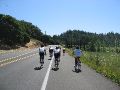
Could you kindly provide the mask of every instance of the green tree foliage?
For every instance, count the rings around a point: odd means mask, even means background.
[[[17,20],[11,16],[10,15],[6,15],[0,14],[0,43],[10,45],[10,46],[13,45],[23,45],[29,42],[30,40],[30,38],[32,38],[36,39],[41,40],[42,38],[43,33],[41,31],[38,27],[33,25],[32,23],[24,21],[25,20]]]
[[[120,34],[116,33],[110,32],[106,34],[101,33],[101,34],[92,33],[78,30],[69,30],[65,32],[60,35],[55,37],[56,39],[56,41],[58,41],[63,44],[67,46],[65,47],[73,47],[78,46],[83,49],[89,51],[94,51],[92,52],[98,51],[96,52],[103,51],[103,52],[107,50],[106,49],[105,47],[111,47],[109,48],[116,47],[116,50],[113,51],[119,52],[120,50],[119,51],[120,43]]]
[[[55,35],[52,37],[49,35],[43,34],[40,29],[36,26],[29,22],[23,21],[25,20],[18,20],[13,17],[9,15],[6,15],[0,14],[0,43],[3,44],[11,46],[14,45],[23,45],[29,42],[31,38],[33,38],[43,42],[45,45],[50,44],[60,44],[61,40],[60,42],[61,38],[60,40],[59,36]]]
[[[63,44],[67,47],[73,48],[72,47],[78,46],[83,49],[86,50],[95,52],[94,51],[100,52],[98,51],[103,51],[103,52],[108,50],[114,51],[118,53],[120,52],[120,34],[118,33],[108,32],[110,33],[105,34],[101,33],[101,34],[92,33],[78,30],[69,30],[59,35],[53,35],[52,37],[49,35],[43,34],[40,29],[36,26],[29,22],[27,22],[23,20],[17,20],[13,17],[9,15],[6,15],[0,14],[0,44],[6,44],[11,46],[12,45],[23,45],[29,42],[31,38],[33,38],[41,41],[45,44]],[[115,47],[113,50],[112,47]],[[106,48],[107,46],[107,50]]]

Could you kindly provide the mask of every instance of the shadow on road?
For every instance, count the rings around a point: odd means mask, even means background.
[[[40,70],[44,67],[35,67],[34,70]]]
[[[81,72],[81,70],[72,70],[72,71],[77,73]]]
[[[55,71],[59,70],[59,68],[52,68],[51,70]]]
[[[51,60],[51,58],[47,59],[50,60]]]

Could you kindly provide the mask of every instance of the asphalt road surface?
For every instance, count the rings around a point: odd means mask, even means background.
[[[82,64],[82,72],[77,73],[75,72],[73,67],[74,65],[74,58],[70,56],[66,53],[64,57],[61,53],[61,60],[59,65],[59,69],[57,70],[52,69],[54,66],[54,56],[50,61],[50,58],[48,52],[48,47],[47,50],[47,55],[45,56],[45,60],[44,67],[41,69],[39,69],[40,65],[39,60],[38,48],[28,51],[24,52],[25,51],[19,52],[4,53],[4,58],[1,57],[3,56],[0,56],[1,62],[3,58],[4,59],[6,59],[11,57],[15,57],[17,58],[13,58],[17,61],[2,65],[0,64],[1,65],[0,70],[0,90],[120,90],[120,87],[108,79],[107,79],[103,76],[97,73],[93,70],[87,67],[86,65]],[[17,60],[18,58],[20,60]],[[16,57],[17,55],[18,57]],[[26,53],[28,54],[25,54]]]

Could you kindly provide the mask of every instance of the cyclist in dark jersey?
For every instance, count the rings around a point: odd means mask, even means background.
[[[49,54],[52,59],[54,49],[55,48],[51,47],[49,49]]]

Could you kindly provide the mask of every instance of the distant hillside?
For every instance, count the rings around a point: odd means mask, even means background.
[[[59,35],[55,35],[52,37],[49,35],[43,34],[40,29],[36,26],[29,22],[27,22],[23,20],[18,20],[15,18],[9,15],[6,15],[0,14],[0,49],[3,49],[7,47],[11,48],[17,46],[15,47],[24,46],[31,41],[29,40],[31,39],[35,39],[39,41],[44,42],[42,43],[46,45],[49,44],[63,44],[67,46],[65,47],[71,47],[76,46],[76,45],[85,50],[92,51],[98,51],[103,50],[104,52],[104,47],[115,47],[117,51],[119,48],[117,47],[120,47],[120,35],[119,33],[109,32],[105,34],[101,33],[101,34],[92,33],[78,30],[69,30]]]
[[[30,40],[30,38],[34,38],[40,40],[42,35],[43,35],[43,34],[40,29],[36,26],[35,26],[31,23],[21,20],[22,21],[18,20],[17,20],[11,16],[7,15],[0,14],[0,43],[10,45],[10,46],[18,44],[16,45],[23,45],[29,42]]]
[[[23,21],[25,20],[18,20],[15,18],[9,15],[6,15],[0,14],[0,49],[3,48],[3,50],[5,46],[5,48],[7,47],[12,48],[16,46],[22,46],[26,45],[26,43],[30,42],[31,37],[32,38],[40,41],[44,43],[45,44],[52,44],[54,41],[51,36],[43,34],[40,29],[36,26],[29,22]]]
[[[59,39],[57,41],[61,42],[63,44],[67,46],[65,47],[73,47],[77,45],[77,46],[81,46],[79,47],[81,48],[88,51],[100,51],[100,50],[104,51],[106,49],[103,47],[110,47],[108,48],[115,47],[117,51],[119,48],[120,50],[120,48],[117,47],[120,47],[120,35],[119,33],[109,32],[105,34],[101,33],[101,34],[92,33],[78,30],[69,30],[56,37],[57,38]]]

